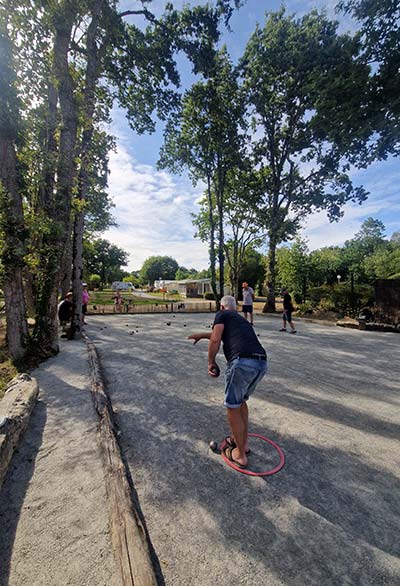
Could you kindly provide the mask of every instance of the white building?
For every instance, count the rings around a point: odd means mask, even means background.
[[[165,289],[169,292],[177,291],[181,295],[184,297],[189,297],[194,298],[203,297],[205,293],[211,293],[211,278],[205,278],[203,279],[197,279],[173,280],[165,280],[159,279],[154,282],[154,287],[157,289]],[[218,283],[217,288],[218,290]]]

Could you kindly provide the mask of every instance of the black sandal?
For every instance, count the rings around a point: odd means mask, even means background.
[[[223,452],[227,459],[231,462],[237,467],[241,469],[246,469],[248,465],[244,465],[237,461],[233,458],[232,453],[234,448],[233,448],[228,445],[226,445],[223,450]]]
[[[225,446],[227,445],[228,446],[233,449],[237,447],[236,443],[233,437],[232,436],[229,436],[225,437],[223,442],[222,445]],[[248,456],[251,454],[251,450],[249,447],[245,452],[246,456]]]

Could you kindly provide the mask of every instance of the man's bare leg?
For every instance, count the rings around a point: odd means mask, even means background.
[[[248,444],[248,410],[247,403],[245,402],[244,401],[240,408],[240,411],[242,416],[242,420],[244,425],[245,431],[245,451],[247,451],[249,447]]]
[[[239,408],[234,409],[230,408],[227,408],[227,414],[229,425],[237,447],[232,452],[233,459],[243,465],[247,465],[247,457],[245,452],[247,439],[247,432],[245,420],[247,415],[243,416],[242,406]]]

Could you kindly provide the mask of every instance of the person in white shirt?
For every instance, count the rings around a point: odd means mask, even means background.
[[[249,313],[250,322],[253,326],[253,310],[254,294],[254,290],[249,286],[247,282],[243,282],[242,285],[243,301],[243,305],[242,310],[244,314],[244,319],[248,320],[247,316]]]

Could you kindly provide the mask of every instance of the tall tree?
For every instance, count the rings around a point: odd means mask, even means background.
[[[185,51],[196,74],[207,63],[219,34],[218,28],[222,18],[227,23],[234,7],[240,4],[240,0],[218,0],[215,6],[207,5],[176,10],[169,2],[160,18],[156,18],[148,9],[150,2],[143,2],[138,10],[121,10],[118,2],[107,0],[89,0],[83,3],[76,0],[63,0],[56,3],[33,0],[10,1],[5,9],[1,4],[1,16],[7,13],[14,36],[18,43],[18,92],[26,98],[25,119],[30,121],[35,110],[45,112],[44,123],[30,126],[32,139],[30,144],[39,168],[35,176],[40,187],[29,203],[33,225],[40,216],[40,229],[36,231],[37,246],[31,245],[36,269],[36,323],[34,333],[35,347],[45,355],[57,350],[57,291],[63,274],[69,276],[63,261],[70,254],[72,226],[75,216],[75,284],[76,324],[80,323],[81,240],[83,232],[83,216],[86,206],[96,124],[107,116],[115,98],[127,111],[130,124],[137,132],[153,131],[154,127],[153,112],[163,119],[177,103],[177,95],[171,87],[180,82],[175,57],[178,51]],[[32,164],[26,166],[26,176],[33,175]],[[104,112],[96,119],[96,109]],[[16,157],[23,157],[23,153],[17,150]],[[148,23],[146,28],[141,25],[143,20]],[[131,22],[137,18],[137,26]]]
[[[258,28],[250,39],[241,62],[241,69],[245,92],[248,98],[248,109],[253,118],[254,131],[252,149],[264,179],[264,200],[260,210],[260,216],[268,233],[269,242],[267,279],[269,292],[268,301],[264,309],[275,311],[275,266],[277,245],[294,233],[305,216],[317,210],[326,210],[331,221],[336,220],[342,215],[341,208],[347,201],[361,202],[367,197],[363,188],[353,188],[344,163],[340,144],[329,140],[327,115],[330,111],[330,126],[335,125],[338,110],[352,112],[353,94],[361,93],[368,79],[369,68],[365,64],[355,62],[353,57],[357,49],[357,40],[337,33],[337,25],[314,11],[300,19],[286,15],[283,8],[280,12],[268,15],[264,29]]]
[[[18,360],[25,356],[28,344],[28,330],[26,316],[26,308],[22,281],[24,261],[24,255],[26,248],[26,232],[24,219],[22,198],[19,189],[20,179],[16,151],[16,146],[20,129],[18,103],[15,87],[16,77],[13,70],[11,41],[8,34],[6,18],[1,14],[0,25],[0,234],[1,238],[0,253],[2,271],[1,280],[3,289],[7,319],[7,340],[10,353],[13,360]]]
[[[240,164],[243,147],[244,108],[242,96],[238,86],[235,72],[225,47],[216,53],[204,71],[205,81],[196,83],[185,93],[179,119],[175,118],[168,123],[165,134],[165,143],[161,153],[160,166],[179,171],[186,166],[195,184],[200,180],[206,183],[206,197],[204,204],[207,211],[209,232],[211,280],[214,294],[218,300],[215,284],[216,278],[215,259],[218,251],[219,279],[219,293],[223,294],[224,282],[224,220],[228,170]],[[218,248],[215,244],[216,235],[218,239]]]
[[[237,300],[239,293],[239,283],[248,250],[260,245],[265,237],[260,228],[258,210],[261,194],[259,176],[245,161],[240,168],[233,169],[228,173],[227,182],[227,190],[225,208],[225,215],[227,240],[224,245],[224,249],[229,269],[230,286],[233,294]],[[245,277],[244,281],[250,279]]]

